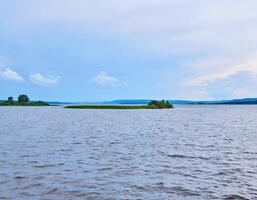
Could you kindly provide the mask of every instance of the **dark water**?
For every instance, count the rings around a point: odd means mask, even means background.
[[[0,199],[106,199],[179,199],[257,199],[257,106],[185,106],[170,110],[71,110],[58,107],[0,107]]]

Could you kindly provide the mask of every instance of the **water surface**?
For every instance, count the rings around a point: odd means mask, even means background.
[[[172,199],[257,199],[257,106],[240,106],[221,105],[217,106],[179,106],[175,109],[167,110],[80,110],[64,109],[60,107],[0,107],[0,199],[107,199],[149,199],[153,200]]]

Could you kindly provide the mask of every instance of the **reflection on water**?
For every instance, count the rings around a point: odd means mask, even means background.
[[[180,106],[172,110],[71,110],[58,107],[0,107],[0,199],[146,199],[252,199],[257,198],[257,106]]]

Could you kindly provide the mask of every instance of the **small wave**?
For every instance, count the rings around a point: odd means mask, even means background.
[[[36,187],[38,187],[44,184],[40,183],[33,183],[31,184],[30,184],[22,188],[23,189],[30,189]]]
[[[79,144],[83,144],[80,142],[73,142],[75,143],[71,143],[76,145]]]
[[[251,200],[249,198],[239,195],[235,194],[237,195],[227,195],[222,198],[222,199],[227,200]]]
[[[54,189],[51,189],[44,194],[48,195],[59,194],[63,192],[61,190],[57,188],[52,188]]]
[[[7,197],[0,196],[0,199],[3,200],[11,200],[11,198]]]
[[[130,187],[138,191],[146,191],[146,188],[142,186],[137,185],[133,185]]]
[[[53,164],[44,164],[40,165],[35,165],[32,167],[39,168],[43,168],[54,167],[57,165]]]
[[[15,176],[15,179],[20,180],[20,179],[24,179],[26,177],[20,176]]]
[[[257,152],[253,152],[245,151],[241,153],[247,154],[256,155],[257,155]]]
[[[201,196],[201,194],[199,193],[186,188],[178,186],[170,187],[164,186],[164,182],[163,184],[162,182],[157,184],[157,188],[154,188],[162,191],[163,191],[167,193],[171,193],[184,196]]]
[[[97,170],[99,171],[109,171],[113,169],[109,167],[105,167],[107,168],[101,168]]]
[[[205,160],[209,160],[209,158],[200,156],[191,156],[179,154],[168,154],[163,152],[159,152],[164,156],[171,157],[171,158],[175,158],[190,159],[198,159]]]

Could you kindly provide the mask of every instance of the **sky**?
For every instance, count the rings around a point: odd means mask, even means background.
[[[0,0],[0,99],[5,99],[9,96],[16,97],[24,93],[34,100],[63,101],[98,101],[120,99],[178,99],[203,100],[228,99],[250,97],[257,97],[257,0],[107,0]]]

